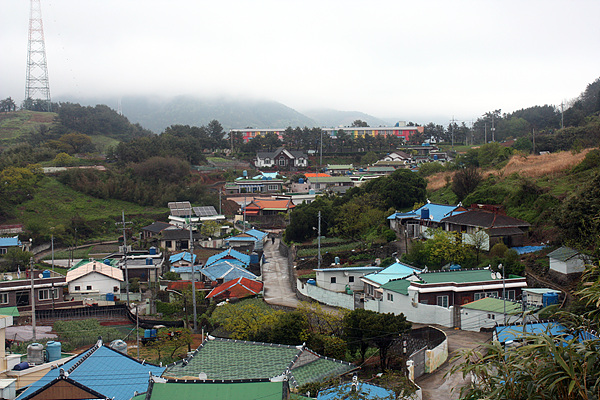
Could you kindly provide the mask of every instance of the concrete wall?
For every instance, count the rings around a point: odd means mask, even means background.
[[[365,299],[364,308],[374,311],[384,313],[393,313],[397,315],[403,313],[409,321],[417,323],[430,324],[437,324],[448,327],[453,327],[453,307],[446,308],[435,305],[429,305],[411,301],[414,297],[415,293],[409,293],[409,296],[384,290],[383,297],[379,300],[375,300]],[[388,300],[388,294],[392,295],[392,300]]]
[[[340,307],[351,310],[354,310],[354,299],[353,295],[349,295],[344,293],[340,293],[327,290],[311,284],[306,284],[299,280],[297,280],[297,288],[300,293],[321,303],[333,306]]]
[[[446,338],[440,345],[430,350],[426,350],[425,363],[425,373],[430,373],[434,371],[438,368],[447,360],[448,356],[448,342]]]
[[[573,273],[582,273],[585,269],[585,263],[583,259],[579,257],[574,257],[564,262],[553,258],[549,258],[550,269],[565,275]]]

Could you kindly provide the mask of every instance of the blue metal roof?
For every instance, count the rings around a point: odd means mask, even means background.
[[[250,255],[247,255],[235,250],[230,248],[222,252],[215,255],[209,257],[205,265],[208,266],[228,256],[232,257],[237,260],[243,264],[248,265],[250,264]]]
[[[356,390],[356,398],[368,400],[384,400],[388,399],[393,400],[397,398],[395,392],[366,382],[358,382]],[[320,391],[317,397],[317,400],[332,400],[346,398],[355,398],[353,397],[349,397],[352,392],[352,383],[348,382],[325,390]]]
[[[416,272],[420,272],[420,270],[400,262],[397,262],[378,272],[370,274],[364,276],[365,279],[368,279],[381,285],[385,284],[391,280],[402,279],[407,277]]]
[[[223,279],[223,282],[225,282],[242,277],[254,280],[258,278],[253,274],[245,269],[243,266],[223,260],[222,262],[219,262],[201,269],[200,272],[212,281],[216,281],[218,279]]]
[[[170,256],[169,260],[171,264],[172,263],[177,262],[183,260],[189,262],[191,262],[191,254],[188,252],[181,252]],[[197,257],[194,253],[193,259],[195,263]]]
[[[5,247],[22,246],[22,242],[18,239],[18,235],[14,237],[0,237],[0,247]]]
[[[460,206],[456,205],[445,205],[432,203],[428,203],[417,209],[409,212],[403,213],[398,212],[391,215],[386,219],[404,219],[408,218],[421,219],[422,214],[424,210],[428,210],[429,216],[428,221],[441,222],[442,219],[452,215],[457,215],[462,213],[466,211],[453,211]]]
[[[564,340],[570,340],[574,338],[565,327],[559,323],[555,322],[545,322],[541,323],[529,323],[525,325],[525,334],[529,335],[534,334],[541,334],[543,333],[551,336],[566,335]],[[510,326],[498,326],[495,328],[498,341],[502,343],[507,341],[519,339],[524,335],[524,329],[523,325],[514,325]],[[579,335],[579,340],[586,340],[597,339],[595,335],[587,332],[581,332]]]
[[[255,237],[260,240],[261,240],[269,234],[256,229],[251,229],[245,232],[245,233],[249,234]]]
[[[133,397],[134,392],[142,393],[147,390],[149,373],[159,377],[166,368],[147,363],[143,364],[130,357],[105,346],[95,346],[66,363],[59,368],[52,369],[38,381],[34,383],[24,392],[17,399],[23,399],[59,377],[61,367],[67,373],[69,378],[109,398],[117,400],[128,400]],[[78,366],[74,365],[80,362]]]
[[[192,268],[191,266],[187,266],[177,267],[171,266],[170,271],[173,272],[180,274],[185,273],[190,273],[192,272]],[[200,265],[195,265],[194,268],[195,272],[197,273],[201,271],[203,267]]]

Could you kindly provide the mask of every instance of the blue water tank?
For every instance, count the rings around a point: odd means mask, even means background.
[[[542,294],[542,302],[544,307],[555,304],[558,304],[559,300],[558,295],[558,293],[550,292]]]
[[[152,258],[148,257],[147,259],[146,257],[146,265],[153,265],[153,261]]]
[[[436,153],[434,156],[434,160],[438,160],[438,156]]]
[[[18,371],[20,371],[29,368],[29,364],[26,362],[22,362],[17,364],[13,367],[13,370]]]
[[[316,280],[311,278],[312,279],[308,279],[307,282],[309,284],[317,286],[316,285]]]
[[[151,329],[145,329],[144,334],[144,338],[150,338],[151,336]]]
[[[157,337],[157,329],[151,329],[151,337]]]
[[[43,278],[50,278],[51,274],[52,273],[48,270],[44,270],[42,273]]]
[[[430,218],[429,209],[427,208],[422,208],[421,211],[421,219],[423,220],[428,219]]]
[[[103,262],[105,265],[109,265],[110,267],[111,263],[111,260],[109,259],[104,259]]]
[[[340,264],[340,260],[339,256],[335,256],[334,260],[336,265],[339,265]]]
[[[259,255],[256,253],[252,253],[250,256],[250,262],[253,264],[259,263]]]
[[[461,270],[461,265],[457,264],[453,264],[451,265],[450,265],[449,269],[452,271]]]
[[[107,293],[106,296],[106,301],[114,301],[114,294],[112,293]]]
[[[314,189],[310,189],[309,191],[309,195],[314,195],[315,194],[315,190]]]
[[[304,178],[299,178],[299,184],[303,184],[304,182]]]
[[[156,247],[150,247],[149,252],[150,255],[155,255],[157,254],[157,250]]]
[[[48,341],[46,345],[46,349],[48,360],[48,362],[51,362],[59,360],[61,358],[61,354],[62,350],[61,342],[55,341]]]
[[[247,177],[248,175],[247,170],[243,170],[242,174],[244,176],[242,177]]]

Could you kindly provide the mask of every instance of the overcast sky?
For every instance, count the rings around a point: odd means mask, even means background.
[[[181,95],[227,95],[276,100],[300,111],[316,107],[361,111],[379,117],[421,122],[455,119],[469,121],[495,108],[507,112],[534,105],[553,104],[576,97],[600,75],[600,0],[539,1],[523,0],[366,1],[258,0],[169,1],[151,0],[41,0],[51,97],[114,96],[116,102],[117,97],[134,94]],[[25,91],[29,9],[28,0],[0,0],[0,99],[10,96],[20,104]]]

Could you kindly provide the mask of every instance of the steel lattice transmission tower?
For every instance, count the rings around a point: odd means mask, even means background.
[[[28,42],[28,50],[26,79],[25,108],[31,108],[34,101],[39,99],[45,103],[45,111],[51,111],[51,101],[45,49],[45,45],[40,0],[30,0],[30,12]]]

